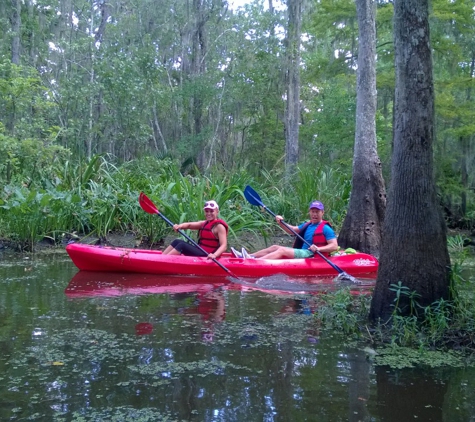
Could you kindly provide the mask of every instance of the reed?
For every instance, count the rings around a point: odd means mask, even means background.
[[[325,206],[325,218],[331,222],[336,230],[340,228],[345,215],[350,193],[350,178],[339,170],[324,166],[314,167],[301,165],[289,183],[269,173],[263,171],[264,182],[260,193],[266,204],[278,214],[283,215],[286,220],[292,224],[297,224],[308,218],[308,205],[313,200],[320,200]]]

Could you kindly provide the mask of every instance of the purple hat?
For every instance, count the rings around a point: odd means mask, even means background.
[[[324,205],[319,201],[314,201],[310,203],[309,208],[309,209],[316,208],[320,210],[324,210]]]

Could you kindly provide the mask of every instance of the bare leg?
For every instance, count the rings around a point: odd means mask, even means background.
[[[259,256],[258,257],[255,253],[256,258],[273,259],[282,259],[286,258],[293,259],[294,257],[294,249],[289,247],[274,245],[276,247],[271,251],[263,255]],[[269,249],[273,248],[274,247],[270,247]],[[258,251],[261,252],[263,251]]]
[[[281,247],[278,245],[273,245],[269,247],[258,251],[251,254],[253,255],[257,258],[261,258],[277,250],[277,249]]]
[[[182,253],[180,252],[170,245],[161,253],[163,254],[165,254],[178,255]]]

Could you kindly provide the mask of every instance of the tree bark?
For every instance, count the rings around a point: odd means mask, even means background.
[[[13,64],[20,65],[20,58],[21,36],[21,0],[12,0],[12,11],[11,20],[13,36],[12,39],[12,49],[11,60]]]
[[[285,174],[288,181],[295,171],[299,155],[299,129],[300,107],[300,48],[302,9],[302,0],[288,0],[287,4],[288,10],[287,49],[287,63],[286,76],[287,94],[285,114],[285,137],[286,141],[285,152]]]
[[[37,55],[36,37],[36,33],[33,29],[29,29],[28,32],[29,56],[30,63],[29,63],[32,67],[36,67],[37,63],[38,53]],[[28,12],[28,20],[32,23],[35,19],[35,5],[33,0],[26,0],[26,5]]]
[[[205,8],[206,4],[203,0],[193,0],[194,25],[193,29],[192,46],[191,73],[190,77],[194,80],[206,72],[206,64],[205,60],[207,48],[207,42],[205,30],[205,25],[208,19]],[[203,129],[203,101],[199,91],[193,95],[192,110],[194,125],[194,136],[198,138],[201,136]],[[205,168],[206,156],[205,146],[206,144],[205,140],[201,140],[201,147],[196,159],[196,164],[201,170]]]
[[[339,245],[346,248],[351,247],[379,257],[381,242],[381,232],[386,206],[386,194],[380,159],[377,152],[376,129],[375,121],[377,104],[375,63],[376,55],[375,0],[356,0],[359,33],[356,112],[356,123],[353,165],[352,190],[347,214],[338,237]]]
[[[100,9],[101,13],[101,20],[100,24],[95,33],[95,39],[96,43],[101,43],[103,40],[104,35],[106,28],[107,22],[110,16],[109,9],[107,2],[104,0],[100,1],[97,5]]]
[[[445,223],[437,200],[433,170],[434,112],[434,96],[428,13],[428,0],[395,0],[394,13],[395,68],[396,74],[394,143],[387,211],[384,223],[380,265],[369,317],[374,321],[380,319],[385,320],[392,315],[396,293],[390,286],[400,283],[411,292],[421,295],[416,299],[421,306],[427,306],[440,299],[449,299],[449,281],[450,261],[447,244]],[[409,315],[411,309],[409,296],[402,294],[399,304],[400,315]]]
[[[89,86],[90,90],[89,95],[89,104],[88,127],[88,133],[86,141],[86,155],[89,160],[92,158],[92,147],[94,136],[93,132],[94,118],[94,90],[93,88],[95,84],[95,46],[91,39],[90,44],[90,61]],[[94,33],[94,12],[93,3],[91,0],[90,19],[90,34]]]

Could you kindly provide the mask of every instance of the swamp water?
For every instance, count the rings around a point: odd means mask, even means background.
[[[348,346],[341,333],[320,333],[312,315],[316,291],[306,294],[295,291],[283,292],[276,289],[256,289],[222,280],[92,273],[78,272],[65,253],[46,256],[0,256],[0,421],[308,421],[475,421],[475,369],[442,367],[397,370],[374,365],[364,351],[364,345]]]

